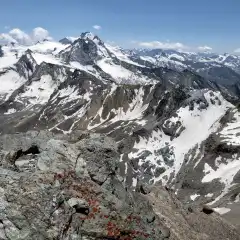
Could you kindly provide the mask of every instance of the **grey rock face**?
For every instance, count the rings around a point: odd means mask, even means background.
[[[119,155],[117,151],[118,147],[111,139],[98,134],[88,135],[77,132],[71,135],[57,135],[47,132],[29,132],[21,134],[3,135],[0,138],[1,147],[0,154],[1,165],[0,170],[0,197],[1,201],[0,210],[1,227],[0,232],[1,239],[7,240],[54,239],[64,240],[81,239],[152,239],[159,240],[164,239],[179,240],[226,239],[226,235],[232,240],[239,239],[237,230],[220,219],[217,214],[213,213],[209,216],[202,213],[197,209],[190,213],[183,209],[182,205],[171,193],[160,187],[150,188],[142,187],[140,193],[125,189],[118,172]],[[21,166],[28,165],[28,171]],[[35,163],[34,168],[32,163],[33,159]]]
[[[86,39],[79,38],[68,48],[59,53],[59,57],[60,56],[67,62],[75,61],[80,63],[84,65],[93,65],[95,60],[97,60],[98,55],[97,51],[97,47],[95,43],[91,40],[90,39],[84,40]]]
[[[16,69],[20,76],[25,77],[23,78],[29,79],[36,70],[37,66],[37,64],[35,60],[32,55],[32,51],[31,50],[27,50],[23,56],[21,56],[21,57],[15,65],[16,65]]]
[[[0,44],[0,56],[1,58],[4,54],[3,49],[2,51],[2,46]]]
[[[73,42],[67,38],[64,38],[58,41],[61,43],[67,45],[67,44],[71,44]]]

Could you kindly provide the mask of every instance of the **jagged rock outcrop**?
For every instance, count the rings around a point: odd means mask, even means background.
[[[1,164],[0,169],[0,196],[1,200],[0,213],[0,235],[2,240],[55,239],[64,240],[83,239],[87,240],[102,239],[152,239],[159,240],[163,239],[176,240],[223,240],[227,239],[238,240],[240,235],[235,228],[222,220],[217,213],[205,214],[202,209],[185,209],[172,192],[158,186],[149,189],[148,193],[141,191],[132,192],[124,187],[123,179],[118,173],[119,155],[117,146],[111,139],[98,134],[89,134],[82,132],[76,132],[70,135],[55,135],[49,132],[43,131],[39,132],[29,132],[20,134],[4,135],[0,137],[1,148],[0,153]]]
[[[22,55],[15,65],[16,67],[16,69],[20,76],[21,76],[27,79],[31,77],[36,70],[37,66],[37,62],[36,61],[33,57],[32,55],[32,51],[31,50],[27,50],[24,55]]]

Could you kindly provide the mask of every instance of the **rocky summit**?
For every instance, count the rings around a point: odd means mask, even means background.
[[[240,91],[240,57],[227,54],[191,53],[157,49],[128,50],[107,44],[94,34],[86,32],[75,38],[66,37],[58,42],[48,39],[29,44],[7,43],[0,48],[0,229],[0,240],[78,240],[93,240],[97,239],[114,240],[150,239],[189,240],[240,240],[240,109],[239,105]]]

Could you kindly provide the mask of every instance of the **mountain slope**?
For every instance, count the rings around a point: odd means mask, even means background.
[[[90,33],[84,33],[78,38],[60,42],[47,41],[39,42],[32,46],[3,46],[3,55],[0,59],[0,135],[21,132],[45,130],[59,134],[70,135],[74,132],[97,133],[107,135],[117,142],[120,155],[119,170],[124,188],[138,191],[139,186],[145,187],[160,183],[172,189],[181,200],[188,206],[207,203],[219,211],[228,211],[229,218],[232,222],[231,214],[239,204],[240,189],[239,174],[240,169],[239,158],[239,114],[238,109],[235,105],[239,99],[238,73],[223,64],[229,56],[222,59],[207,54],[199,55],[191,53],[179,53],[175,51],[142,51],[137,55],[123,49],[106,44],[98,37]],[[149,61],[141,57],[147,55],[156,61]],[[164,58],[165,65],[159,66],[157,62]],[[207,58],[214,59],[214,62],[203,62]]]

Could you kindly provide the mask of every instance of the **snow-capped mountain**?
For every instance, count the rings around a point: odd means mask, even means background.
[[[209,64],[209,66],[225,66],[230,68],[239,73],[240,56],[228,54],[227,53],[223,54],[219,54],[208,52],[198,52],[200,53],[192,52],[188,52],[173,50],[151,49],[135,49],[129,52],[132,57],[140,58],[141,60],[162,66],[168,67],[168,64],[172,63],[172,60],[177,65],[179,65],[179,69],[183,68],[190,67],[195,63],[202,63]]]
[[[238,85],[240,80],[240,56],[231,55],[226,53],[227,54],[219,54],[208,52],[197,53],[172,50],[168,50],[154,49],[151,50],[147,49],[143,49],[139,50],[135,50],[126,52],[131,55],[131,58],[138,62],[147,66],[157,66],[169,68],[178,71],[182,71],[185,69],[195,72],[200,75],[207,79],[221,84],[236,87],[233,85]],[[238,86],[236,90],[238,92]]]
[[[57,133],[67,134],[79,130],[89,132],[103,133],[113,138],[118,144],[118,150],[121,154],[120,171],[124,185],[128,188],[135,188],[159,182],[173,189],[178,197],[190,205],[197,203],[207,203],[218,209],[235,209],[239,202],[240,144],[239,140],[240,128],[238,121],[240,117],[238,103],[240,95],[238,70],[240,66],[238,57],[229,55],[216,55],[208,53],[201,54],[172,51],[152,50],[130,51],[104,43],[99,37],[88,32],[82,34],[77,38],[65,38],[58,42],[51,40],[44,40],[31,45],[10,44],[2,47],[0,58],[0,133],[5,134],[35,130],[47,130]]]

